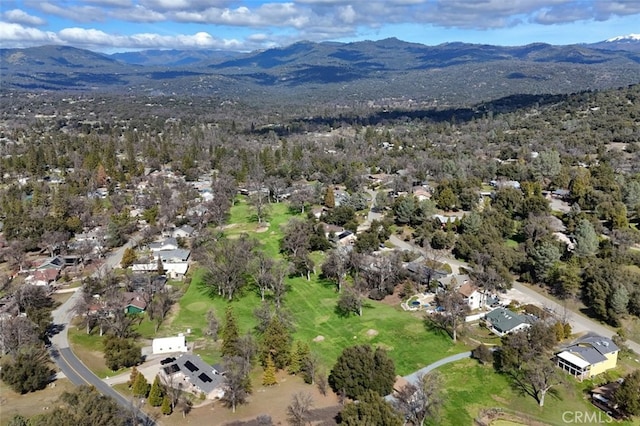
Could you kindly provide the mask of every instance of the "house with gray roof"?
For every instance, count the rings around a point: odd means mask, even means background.
[[[565,371],[582,380],[586,378],[590,378],[617,366],[617,359],[619,351],[619,347],[609,338],[593,334],[578,339],[575,343],[556,354],[555,360],[557,365]]]
[[[191,354],[184,354],[161,368],[160,373],[161,378],[165,385],[173,388],[192,393],[197,396],[204,394],[207,399],[218,399],[224,396],[224,378],[220,371],[205,362],[198,356]]]
[[[485,318],[487,326],[491,331],[501,337],[507,334],[523,330],[531,326],[531,321],[529,317],[515,313],[508,309],[504,308],[497,308],[486,314]]]

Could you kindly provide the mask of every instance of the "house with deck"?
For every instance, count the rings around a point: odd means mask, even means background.
[[[576,377],[581,381],[593,377],[616,367],[619,349],[615,343],[609,338],[597,335],[589,335],[580,339],[570,346],[561,351],[556,354],[555,359],[556,363],[560,368]]]

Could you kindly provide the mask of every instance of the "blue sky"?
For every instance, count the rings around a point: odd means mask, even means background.
[[[455,41],[504,45],[521,45],[536,42],[556,44],[590,43],[622,35],[640,34],[640,0],[287,0],[35,0],[0,0],[0,47],[24,47],[48,44],[62,44],[106,52],[146,49],[199,48],[248,51],[286,45],[302,40],[348,42],[362,40],[377,40],[390,37],[431,45]]]

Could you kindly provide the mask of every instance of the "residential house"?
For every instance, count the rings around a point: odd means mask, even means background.
[[[411,262],[404,264],[404,268],[408,271],[412,278],[414,280],[421,284],[425,285],[429,285],[431,281],[440,279],[446,276],[447,272],[434,269],[428,266],[424,262],[424,258],[421,257]]]
[[[54,268],[38,269],[32,273],[25,278],[25,282],[32,285],[41,286],[45,286],[54,284],[59,277],[60,269]]]
[[[344,246],[349,245],[353,245],[355,242],[357,237],[356,236],[353,232],[346,230],[341,233],[337,235],[337,243],[340,245]]]
[[[171,236],[177,239],[178,238],[189,238],[193,235],[194,231],[195,231],[193,227],[189,225],[184,225],[174,230]]]
[[[621,412],[614,400],[614,396],[616,391],[620,386],[624,379],[618,379],[617,381],[611,382],[601,386],[599,386],[591,390],[591,402],[597,407],[603,411],[609,416],[616,419],[620,419],[624,417],[624,413]]]
[[[160,372],[161,378],[165,385],[191,393],[197,396],[204,395],[206,399],[214,399],[224,397],[224,390],[223,386],[224,382],[221,372],[205,362],[198,356],[191,354],[183,354],[174,361],[161,368]]]
[[[151,251],[156,252],[166,250],[175,250],[180,249],[176,238],[170,237],[162,241],[149,243],[148,247]]]
[[[497,308],[486,314],[485,318],[487,326],[491,331],[501,337],[507,334],[523,330],[531,326],[531,320],[526,316],[515,313],[508,309],[504,308]]]
[[[123,307],[125,312],[129,314],[138,314],[142,313],[146,310],[147,304],[143,297],[139,293],[125,292],[124,297]]]
[[[589,335],[580,339],[575,343],[556,354],[556,362],[559,367],[581,380],[593,377],[608,370],[616,367],[619,349],[615,343],[609,338],[597,335]]]
[[[456,289],[459,294],[461,294],[471,310],[477,310],[485,306],[486,302],[486,295],[479,288],[469,281],[467,281],[461,285]]]
[[[65,260],[60,256],[56,256],[54,257],[48,258],[41,262],[39,266],[36,269],[38,270],[55,269],[60,272],[65,266]]]
[[[161,338],[154,338],[152,342],[152,352],[155,356],[155,354],[159,354],[179,352],[187,352],[188,350],[186,339],[183,333],[179,333],[178,336],[174,336]]]

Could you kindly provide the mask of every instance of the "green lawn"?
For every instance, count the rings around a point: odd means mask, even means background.
[[[587,401],[583,393],[584,386],[569,376],[565,376],[566,384],[559,386],[548,393],[546,398],[544,407],[539,407],[536,400],[529,396],[521,395],[519,391],[511,387],[509,380],[505,376],[495,373],[492,367],[479,365],[476,361],[467,359],[441,367],[438,371],[442,374],[444,380],[446,392],[442,414],[442,418],[438,421],[437,425],[467,425],[474,424],[474,420],[481,410],[487,408],[499,408],[514,414],[522,414],[524,420],[532,420],[546,423],[552,425],[564,425],[563,412],[599,413],[600,411]],[[621,422],[616,424],[627,425],[638,424],[631,422]],[[531,424],[527,421],[523,421],[522,424]]]
[[[288,279],[290,289],[283,304],[293,315],[296,327],[295,338],[309,343],[312,349],[317,351],[327,367],[331,367],[343,348],[356,344],[369,343],[385,347],[396,362],[397,372],[403,376],[434,361],[466,349],[461,345],[454,345],[448,337],[427,331],[419,315],[403,311],[399,308],[373,301],[367,301],[361,317],[353,316],[344,319],[334,312],[338,296],[332,283],[321,280],[317,275],[313,275],[310,281],[300,277]],[[212,308],[222,321],[227,306],[232,306],[238,318],[241,332],[251,331],[256,324],[252,311],[261,303],[258,294],[248,287],[234,300],[230,302],[217,297],[209,297],[202,285],[202,271],[196,270],[189,288],[179,302],[179,312],[170,325],[161,327],[162,336],[191,330],[191,340],[201,339],[207,311]],[[267,230],[263,232],[251,232],[257,225],[251,221],[251,215],[245,202],[238,202],[231,210],[230,226],[225,230],[225,234],[232,237],[246,231],[261,243],[263,250],[275,257],[279,256],[279,244],[283,227],[292,216],[284,204],[273,205]],[[219,356],[214,346],[209,344],[200,353],[206,360],[219,361]],[[318,271],[323,257],[322,253],[313,253]],[[312,341],[322,335],[323,341]]]

